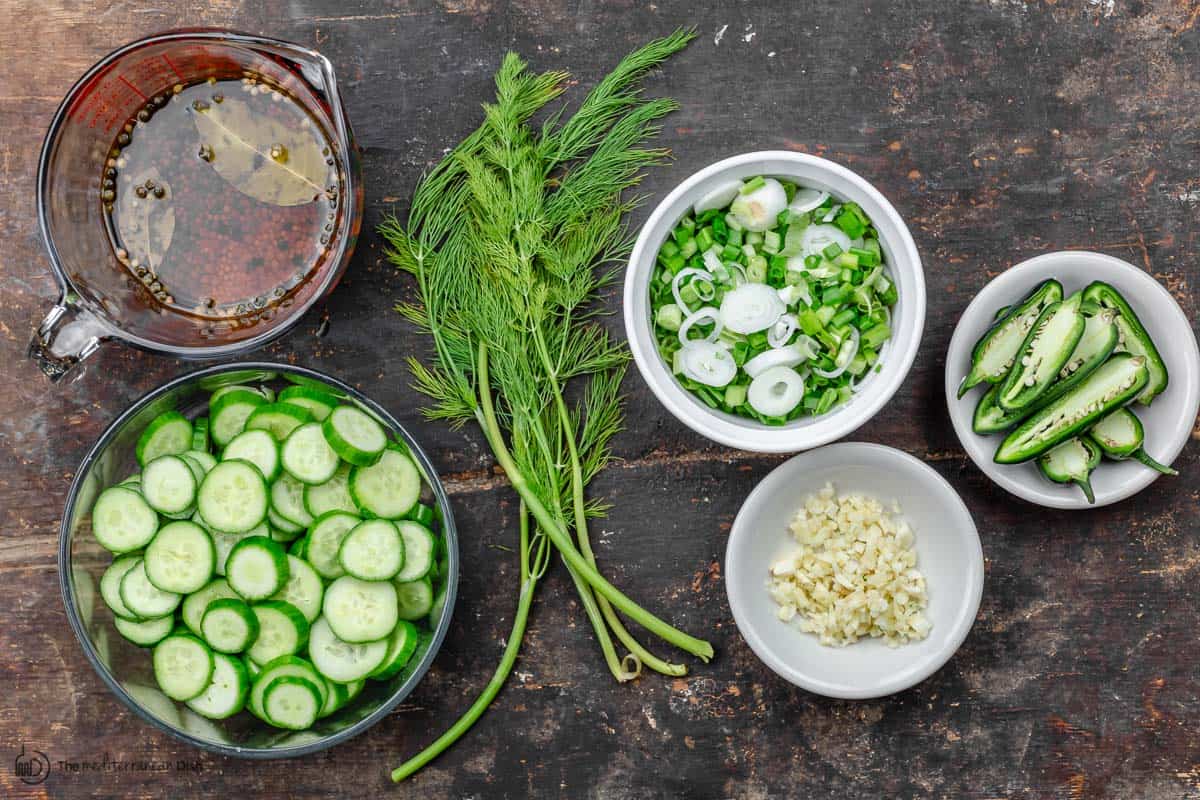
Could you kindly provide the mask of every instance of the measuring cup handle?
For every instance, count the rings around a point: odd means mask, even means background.
[[[71,298],[64,296],[51,310],[36,329],[27,352],[28,357],[34,360],[45,375],[53,382],[59,381],[64,375],[97,350],[104,339],[108,338],[107,331],[95,316],[71,302]]]

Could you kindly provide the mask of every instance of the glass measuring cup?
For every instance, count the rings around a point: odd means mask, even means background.
[[[56,381],[108,340],[117,340],[145,350],[190,359],[224,358],[260,347],[291,328],[304,312],[333,288],[348,263],[361,226],[363,200],[360,162],[329,60],[317,52],[290,43],[221,30],[189,29],[163,33],[128,44],[102,59],[74,85],[54,115],[43,147],[38,172],[38,219],[61,297],[35,331],[28,352],[49,378]],[[180,85],[191,85],[207,80],[239,80],[250,74],[283,90],[311,116],[326,138],[338,178],[327,244],[311,273],[284,296],[271,299],[251,314],[230,321],[168,312],[147,300],[147,290],[121,259],[109,236],[102,196],[105,164],[116,137],[141,108]]]

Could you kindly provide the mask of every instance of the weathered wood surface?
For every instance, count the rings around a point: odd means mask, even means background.
[[[7,797],[428,797],[695,797],[1200,798],[1200,680],[1196,619],[1200,617],[1200,448],[1193,442],[1177,464],[1184,472],[1111,509],[1072,514],[1040,510],[1006,496],[968,463],[947,422],[940,389],[945,348],[960,310],[990,277],[1031,254],[1067,247],[1103,250],[1143,266],[1168,286],[1192,319],[1198,318],[1197,214],[1200,204],[1200,4],[1165,0],[918,2],[646,3],[311,0],[156,4],[7,0],[0,38],[0,358],[0,581],[3,591],[0,793]],[[543,586],[517,676],[467,740],[409,784],[393,789],[385,770],[427,742],[482,687],[499,653],[514,604],[514,524],[512,496],[494,475],[478,434],[422,424],[400,362],[415,340],[388,309],[408,288],[383,262],[373,227],[388,209],[402,209],[418,175],[474,125],[502,51],[514,47],[540,68],[568,68],[588,86],[636,42],[691,22],[702,36],[649,85],[683,102],[662,136],[678,157],[644,185],[652,198],[718,157],[756,148],[792,148],[828,155],[858,170],[882,190],[908,219],[926,264],[931,301],[923,345],[909,379],[886,411],[852,438],[895,445],[930,462],[963,494],[981,529],[987,561],[986,593],[975,627],[957,656],[937,675],[909,692],[874,702],[834,702],[794,689],[758,663],[733,628],[720,575],[725,535],[744,495],[781,459],[731,452],[686,431],[661,409],[636,375],[629,377],[629,429],[616,443],[622,458],[594,487],[616,504],[596,547],[616,582],[675,622],[715,640],[717,659],[681,680],[646,677],[631,686],[613,686],[560,568]],[[368,205],[364,236],[347,277],[326,305],[263,355],[324,369],[361,387],[414,427],[449,481],[462,532],[465,569],[454,627],[431,673],[405,706],[361,738],[322,755],[288,763],[248,763],[199,753],[149,729],[117,704],[88,666],[62,612],[54,558],[60,509],[73,469],[104,426],[139,394],[192,366],[115,347],[103,349],[79,381],[50,388],[22,356],[31,327],[56,295],[35,225],[33,179],[42,130],[69,83],[109,49],[144,34],[183,24],[224,25],[316,45],[335,62],[365,157]],[[101,759],[193,760],[195,772],[64,774],[56,762]],[[46,752],[56,766],[47,783],[28,789],[11,768],[22,746]]]

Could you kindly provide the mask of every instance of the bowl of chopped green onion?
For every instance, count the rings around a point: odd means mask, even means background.
[[[786,151],[766,151],[733,156],[695,173],[668,195],[651,214],[634,245],[625,284],[625,326],[636,365],[651,389],[672,414],[695,431],[725,445],[758,452],[794,452],[816,447],[851,433],[880,410],[900,386],[913,363],[923,330],[926,299],[921,260],[909,231],[894,207],[861,176],[827,159]]]

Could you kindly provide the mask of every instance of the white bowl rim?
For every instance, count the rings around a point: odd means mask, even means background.
[[[1140,283],[1157,301],[1152,313],[1167,313],[1191,335],[1170,345],[1188,350],[1185,360],[1192,365],[1200,364],[1200,351],[1189,320],[1169,291],[1150,274],[1127,261],[1104,253],[1082,250],[1060,250],[1034,256],[1011,267],[990,280],[975,296],[960,316],[948,345],[944,378],[944,390],[951,423],[963,449],[979,469],[993,482],[1011,494],[1039,506],[1067,510],[1096,509],[1122,501],[1140,492],[1162,476],[1152,468],[1139,470],[1117,490],[1096,491],[1096,502],[1092,505],[1080,492],[1065,496],[1043,491],[1013,471],[1001,468],[968,443],[981,438],[954,410],[955,404],[966,401],[957,399],[957,382],[953,380],[955,366],[951,356],[967,334],[964,321],[981,313],[991,313],[988,303],[994,302],[993,292],[1022,280],[1029,281],[1025,273],[1044,273],[1042,280],[1054,276],[1047,266],[1063,261],[1083,259],[1110,265],[1129,275],[1131,281]],[[1172,463],[1190,440],[1192,428],[1190,424],[1180,427],[1175,438],[1166,443],[1164,463]],[[1182,401],[1186,419],[1194,422],[1200,409],[1200,390],[1195,379],[1188,382],[1190,390]]]
[[[662,405],[679,420],[699,434],[726,446],[763,453],[790,453],[821,446],[849,434],[871,419],[894,395],[908,375],[920,346],[926,317],[926,291],[922,261],[907,225],[891,203],[869,182],[851,170],[826,158],[790,151],[755,151],[725,158],[690,175],[655,207],[640,232],[629,258],[624,287],[623,312],[626,335],[639,373]],[[684,195],[713,176],[754,163],[772,160],[790,162],[823,173],[829,180],[852,188],[879,206],[897,234],[885,238],[888,246],[903,253],[903,257],[912,267],[913,287],[905,287],[904,302],[911,304],[915,321],[912,334],[902,347],[891,347],[884,371],[857,395],[862,400],[827,414],[802,427],[770,427],[749,419],[736,422],[733,416],[712,411],[693,397],[668,372],[652,340],[647,348],[636,333],[649,330],[649,319],[634,318],[639,296],[645,294],[648,268],[638,269],[639,264],[653,265],[654,253],[647,253],[656,232],[663,224],[674,224],[675,220],[665,218],[669,209]],[[787,173],[767,170],[773,176]]]
[[[828,697],[857,700],[878,698],[905,690],[922,682],[942,668],[959,649],[973,625],[981,603],[985,576],[984,558],[978,530],[967,506],[952,485],[933,468],[906,452],[883,445],[863,442],[843,442],[801,453],[782,463],[760,481],[747,497],[735,519],[728,538],[725,557],[725,581],[727,597],[738,631],[759,659],[781,677],[806,690]],[[873,685],[850,688],[815,678],[778,657],[757,632],[738,595],[729,589],[736,582],[732,579],[742,567],[735,546],[739,537],[740,523],[746,510],[760,497],[776,490],[786,467],[797,461],[827,459],[834,454],[853,458],[853,454],[871,451],[895,460],[897,469],[906,469],[918,474],[945,493],[953,505],[971,525],[962,532],[971,554],[966,570],[966,595],[950,628],[945,644],[917,670],[906,672]]]

